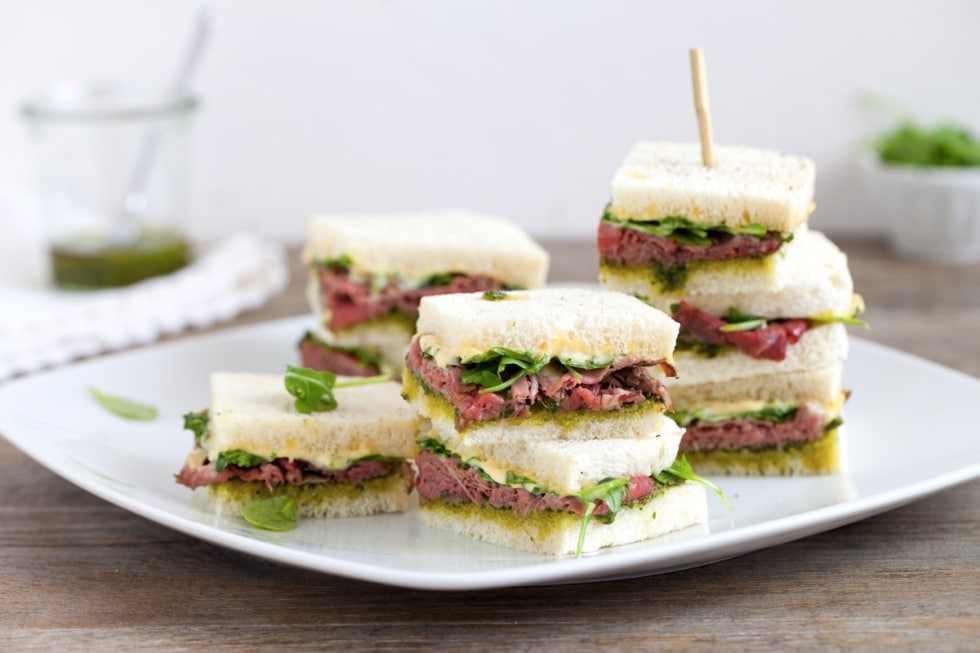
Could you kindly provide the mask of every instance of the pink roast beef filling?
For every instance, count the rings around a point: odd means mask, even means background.
[[[326,343],[322,343],[310,337],[306,337],[299,343],[301,366],[320,371],[329,371],[339,375],[348,376],[371,376],[379,374],[380,370],[374,365],[364,362],[353,353],[332,347]]]
[[[246,468],[233,465],[229,465],[219,472],[213,461],[206,461],[202,464],[194,464],[191,460],[193,453],[175,478],[177,482],[192,489],[235,479],[248,482],[261,482],[271,487],[282,485],[298,485],[314,483],[340,483],[353,484],[384,476],[398,470],[407,478],[411,478],[411,469],[408,461],[391,462],[374,460],[358,462],[344,469],[321,469],[306,461],[277,458],[253,467]]]
[[[663,361],[646,361],[633,357],[624,357],[606,367],[593,370],[582,370],[576,375],[557,365],[548,365],[540,373],[523,377],[502,393],[482,392],[479,386],[465,383],[460,379],[466,368],[460,364],[442,368],[433,360],[422,355],[418,337],[412,339],[406,361],[407,367],[430,391],[440,394],[456,408],[456,429],[460,431],[476,422],[504,417],[520,418],[528,416],[533,405],[546,405],[555,410],[566,412],[580,410],[588,412],[615,410],[631,404],[638,404],[650,399],[663,402],[669,411],[671,407],[668,391],[660,381],[651,376],[646,367],[660,365],[669,376],[675,373],[670,364]]]
[[[726,332],[721,330],[727,323],[723,320],[685,302],[681,301],[671,317],[681,325],[681,341],[684,337],[689,336],[704,344],[736,347],[744,354],[757,359],[780,361],[785,359],[787,345],[797,343],[810,326],[807,319],[784,319],[768,321],[766,326],[750,330]]]
[[[439,500],[451,503],[469,502],[480,506],[485,505],[513,510],[516,514],[523,517],[534,511],[548,510],[568,512],[583,516],[586,506],[580,498],[573,496],[560,497],[552,494],[535,494],[523,488],[511,487],[487,480],[473,467],[464,468],[458,457],[442,457],[429,451],[422,451],[416,458],[418,473],[416,484],[421,504]],[[653,492],[657,484],[650,476],[631,476],[623,504],[641,499]],[[605,503],[598,501],[593,514],[598,517],[611,512]]]
[[[373,288],[370,281],[354,282],[345,268],[318,266],[317,271],[323,308],[331,314],[326,327],[333,331],[338,331],[350,326],[394,312],[401,312],[411,316],[417,316],[419,303],[424,296],[454,293],[475,292],[495,289],[503,290],[506,286],[502,281],[483,275],[455,275],[449,284],[415,288],[405,288],[395,279],[390,279],[382,288]]]
[[[611,263],[628,266],[644,265],[654,261],[666,266],[683,264],[698,261],[764,257],[775,252],[782,246],[783,236],[777,232],[770,232],[761,237],[743,234],[710,233],[711,245],[698,245],[681,243],[669,237],[644,233],[604,221],[599,225],[598,238],[598,248],[600,256],[603,260]]]
[[[682,438],[680,447],[681,451],[706,451],[756,448],[780,447],[793,444],[800,444],[817,440],[825,435],[823,414],[814,411],[803,405],[798,410],[794,418],[783,421],[775,421],[744,417],[716,422],[694,422],[688,426]]]

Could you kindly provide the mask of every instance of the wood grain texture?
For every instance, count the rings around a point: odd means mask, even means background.
[[[0,439],[0,632],[10,650],[240,650],[247,647],[301,650],[631,650],[911,650],[952,651],[977,650],[980,639],[980,481],[971,482],[855,524],[709,566],[653,577],[568,586],[519,588],[473,592],[424,592],[374,585],[282,566],[198,541],[120,510],[58,478]],[[980,267],[940,268],[895,261],[879,243],[845,242],[858,290],[866,297],[872,330],[858,334],[980,377]],[[591,243],[553,244],[553,280],[593,281],[596,261]],[[262,309],[235,322],[241,324],[306,312],[301,271],[296,263],[290,290]]]

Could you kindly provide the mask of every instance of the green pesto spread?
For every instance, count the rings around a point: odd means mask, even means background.
[[[600,279],[615,278],[638,286],[638,282],[651,286],[657,294],[671,293],[683,290],[692,274],[711,273],[738,276],[771,271],[778,251],[773,254],[764,257],[733,259],[718,261],[714,260],[694,261],[684,264],[664,265],[656,261],[630,266],[614,263],[607,260],[601,260],[599,265]]]
[[[823,437],[812,442],[760,449],[746,448],[732,450],[688,451],[684,452],[692,467],[700,474],[724,473],[738,475],[789,474],[827,474],[839,471],[840,447],[836,429],[832,429]]]
[[[406,486],[407,480],[400,472],[400,467],[395,467],[393,471],[386,475],[355,483],[311,483],[300,485],[280,485],[270,488],[263,482],[250,482],[234,479],[208,486],[209,493],[212,498],[230,504],[245,504],[272,496],[289,496],[295,499],[299,505],[309,504],[315,507],[328,503],[350,501],[358,499],[366,494],[387,493]]]
[[[50,252],[54,284],[67,289],[91,289],[126,286],[148,278],[171,273],[187,265],[191,258],[191,250],[187,241],[174,233],[165,231],[145,231],[134,243],[117,245],[107,243],[101,238],[97,240],[81,234],[53,245]]]

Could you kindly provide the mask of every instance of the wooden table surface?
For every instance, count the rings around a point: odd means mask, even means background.
[[[580,585],[520,588],[470,592],[426,592],[388,587],[282,566],[205,543],[133,515],[95,497],[52,474],[0,438],[0,634],[10,650],[135,650],[339,649],[612,650],[678,649],[683,650],[980,650],[980,481],[972,481],[878,516],[828,532],[700,568],[652,577]],[[849,256],[857,289],[866,297],[872,330],[858,334],[980,377],[980,266],[943,268],[898,261],[880,243],[840,241]],[[593,281],[596,261],[591,244],[553,244],[552,279]],[[239,318],[234,325],[305,313],[301,271],[294,256],[294,278],[288,290],[260,310]],[[914,406],[895,406],[908,412],[910,428],[929,427],[916,422]],[[943,433],[925,432],[923,440],[942,447]],[[976,424],[962,425],[980,438]]]

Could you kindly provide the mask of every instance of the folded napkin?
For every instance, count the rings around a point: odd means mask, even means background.
[[[83,292],[69,292],[28,284],[0,284],[0,381],[15,375],[101,353],[151,342],[165,335],[175,334],[190,328],[203,328],[232,318],[244,311],[259,307],[287,285],[289,273],[284,246],[244,233],[228,238],[203,253],[194,263],[177,272],[118,289]]]

